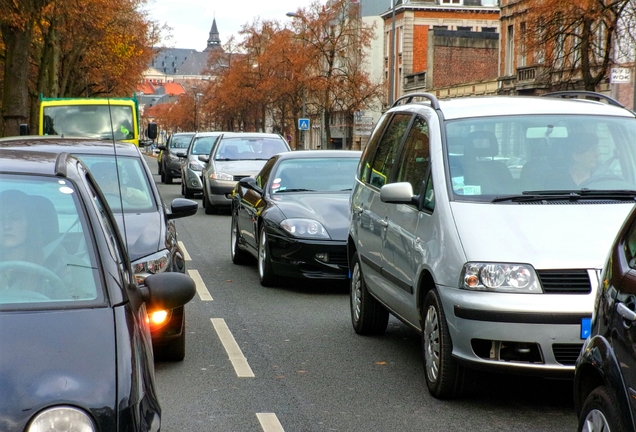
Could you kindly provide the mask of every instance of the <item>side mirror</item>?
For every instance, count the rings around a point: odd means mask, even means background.
[[[146,277],[144,281],[145,289],[142,289],[144,302],[146,302],[148,311],[164,309],[172,309],[184,305],[190,301],[196,293],[196,288],[195,283],[191,277],[179,272],[166,272],[164,273],[152,274]]]
[[[176,151],[176,156],[178,156],[180,158],[185,158],[187,156],[187,152],[182,151],[178,151],[177,153]]]
[[[153,122],[149,122],[147,128],[147,137],[154,141],[157,137],[158,133],[158,130],[157,123]]]
[[[167,149],[168,148],[164,145],[158,145],[157,148],[158,149],[162,151],[166,151]]]
[[[175,198],[171,204],[171,212],[167,214],[167,219],[174,219],[184,217],[191,216],[197,213],[199,207],[198,203],[192,200],[183,198]]]
[[[30,128],[28,124],[24,123],[19,125],[19,132],[20,136],[29,135],[30,135]]]
[[[258,186],[256,182],[256,179],[252,177],[245,177],[241,179],[240,179],[238,183],[241,187],[248,189],[253,190],[261,194],[263,193],[263,189]]]
[[[198,158],[198,160],[202,162],[207,163],[209,162],[209,156],[207,155],[199,155]]]
[[[391,183],[383,186],[380,190],[380,198],[381,202],[396,204],[412,204],[417,202],[416,198],[413,194],[413,189],[411,184],[407,182],[402,182],[398,183]]]

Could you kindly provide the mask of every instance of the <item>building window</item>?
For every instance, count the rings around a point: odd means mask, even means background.
[[[514,25],[509,25],[507,29],[506,51],[505,56],[506,54],[505,63],[505,75],[509,76],[513,74],[514,62]]]
[[[521,21],[519,28],[519,48],[518,67],[526,67],[525,37],[526,39],[526,23]]]
[[[482,27],[481,30],[483,32],[494,33],[498,32],[497,31],[496,27]]]
[[[449,4],[460,5],[462,4],[462,0],[440,0],[440,4]]]
[[[468,26],[458,26],[457,29],[459,31],[472,31],[472,27]]]

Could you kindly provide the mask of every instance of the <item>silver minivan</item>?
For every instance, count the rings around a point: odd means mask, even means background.
[[[354,331],[363,335],[384,333],[391,314],[421,333],[426,382],[433,397],[450,398],[467,394],[474,386],[477,369],[572,378],[576,359],[589,332],[599,274],[616,233],[636,200],[636,120],[634,114],[607,96],[581,91],[566,96],[585,95],[583,99],[554,94],[543,97],[477,97],[441,100],[430,94],[411,94],[399,99],[379,120],[362,155],[351,198],[351,221],[347,248],[351,278],[350,303]]]

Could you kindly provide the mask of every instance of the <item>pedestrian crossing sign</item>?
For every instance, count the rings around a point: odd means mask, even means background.
[[[307,118],[300,118],[298,121],[298,129],[301,130],[309,130],[310,126],[310,120]]]

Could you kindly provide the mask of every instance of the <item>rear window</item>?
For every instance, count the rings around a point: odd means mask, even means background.
[[[220,141],[215,152],[214,160],[267,160],[278,153],[285,152],[290,150],[288,144],[281,138],[256,138],[243,137],[239,138],[225,138]]]

